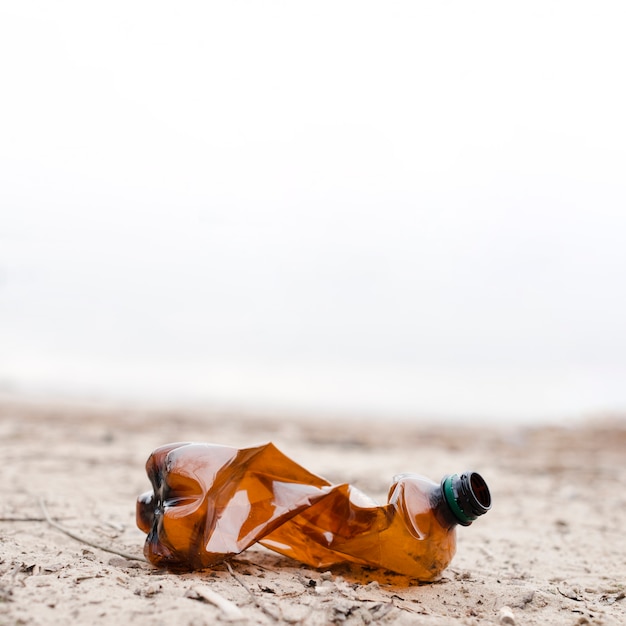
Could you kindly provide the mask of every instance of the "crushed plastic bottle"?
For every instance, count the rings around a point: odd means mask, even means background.
[[[326,568],[343,562],[385,569],[424,581],[434,579],[448,566],[456,550],[455,527],[459,524],[466,526],[491,508],[490,492],[483,478],[475,472],[446,476],[439,485],[417,474],[403,474],[395,477],[385,505],[380,505],[349,484],[334,485],[298,465],[271,444],[241,449],[218,445],[197,443],[176,443],[157,448],[149,458],[145,467],[154,490],[143,494],[137,499],[137,525],[148,534],[143,552],[154,565],[177,571],[187,571],[211,567],[257,543],[316,568]]]

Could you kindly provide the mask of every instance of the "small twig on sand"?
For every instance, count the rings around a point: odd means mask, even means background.
[[[243,587],[248,593],[251,597],[256,607],[272,619],[279,622],[280,617],[275,614],[269,610],[266,606],[259,602],[255,595],[243,579],[236,574],[228,561],[224,561],[224,564],[235,581]]]
[[[569,593],[565,593],[557,586],[556,588],[560,595],[571,600],[573,600],[579,602],[583,600],[583,598],[579,593],[574,591],[570,591]]]
[[[211,589],[207,587],[200,588],[196,587],[192,587],[185,592],[185,598],[207,602],[215,606],[223,612],[226,618],[232,621],[240,620],[245,617],[240,608],[232,602]]]
[[[90,546],[94,548],[120,556],[126,559],[131,560],[146,562],[145,558],[127,553],[95,543],[85,539],[59,524],[50,517],[43,498],[39,498],[39,504],[46,521],[49,525],[63,533],[79,542]]]

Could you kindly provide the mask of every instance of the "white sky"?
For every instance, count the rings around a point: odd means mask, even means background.
[[[239,405],[420,414],[537,417],[626,408],[626,115],[626,6],[621,3],[315,2],[142,3],[24,2],[0,4],[0,377],[6,387],[93,390],[211,400]]]

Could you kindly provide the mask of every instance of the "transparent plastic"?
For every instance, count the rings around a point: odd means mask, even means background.
[[[156,566],[180,571],[207,568],[240,553],[257,542],[270,549],[316,568],[327,568],[341,562],[386,569],[422,580],[433,580],[450,563],[456,548],[455,526],[460,523],[466,525],[490,508],[491,500],[486,484],[478,474],[468,473],[460,477],[446,477],[440,485],[416,474],[403,474],[396,477],[390,488],[387,505],[380,505],[349,484],[333,485],[295,463],[271,444],[241,449],[211,444],[177,443],[157,448],[145,466],[154,490],[143,494],[137,500],[137,524],[146,534],[145,555]]]

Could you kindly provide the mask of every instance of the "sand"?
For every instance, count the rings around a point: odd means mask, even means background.
[[[399,424],[304,418],[287,420],[263,416],[244,416],[197,410],[143,409],[102,405],[53,404],[6,397],[0,401],[0,447],[2,462],[2,497],[0,501],[0,624],[146,624],[155,625],[252,624],[409,624],[442,625],[515,624],[614,625],[626,623],[626,543],[623,526],[626,518],[626,420],[597,419],[569,427],[466,427],[426,424]],[[342,567],[328,571],[315,570],[255,546],[231,563],[232,572],[222,565],[211,571],[180,575],[158,570],[142,560],[129,560],[70,537],[45,521],[42,500],[52,519],[87,541],[141,558],[144,536],[134,525],[135,496],[149,487],[143,464],[153,448],[170,441],[208,441],[240,446],[271,440],[302,465],[334,482],[348,481],[383,502],[394,473],[416,471],[438,480],[445,474],[473,468],[485,477],[493,494],[493,509],[469,528],[460,528],[457,555],[438,582],[423,585],[385,572]]]

